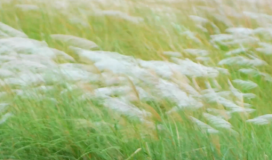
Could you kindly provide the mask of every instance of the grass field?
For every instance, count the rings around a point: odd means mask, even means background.
[[[0,159],[7,160],[124,160],[272,160],[272,129],[271,125],[272,117],[271,99],[272,85],[272,28],[271,1],[248,1],[160,0],[63,0],[59,1],[47,0],[0,0]]]

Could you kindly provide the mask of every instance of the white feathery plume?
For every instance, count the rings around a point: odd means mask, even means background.
[[[105,72],[101,73],[101,74],[104,84],[105,82],[106,86],[109,86],[121,84],[126,84],[127,82],[127,78],[122,76],[115,75],[115,74],[107,72]]]
[[[17,55],[0,55],[0,63],[2,64],[6,62],[13,61],[15,61],[19,59],[15,56]]]
[[[229,75],[229,73],[228,69],[219,67],[214,68],[218,70],[218,72],[219,72],[225,75]]]
[[[258,29],[257,27],[254,31],[254,34],[260,34],[264,36],[265,38],[270,39],[271,39],[272,35],[272,29],[270,27],[264,28],[260,27]]]
[[[8,37],[10,38],[0,39],[0,45],[1,47],[5,47],[11,50],[13,50],[17,52],[22,52],[22,49],[24,53],[26,51],[24,50],[30,51],[38,47],[47,47],[47,45],[46,43],[34,40],[22,37]]]
[[[87,20],[83,19],[83,17],[73,15],[69,16],[69,19],[68,20],[72,23],[78,25],[80,25],[84,27],[89,27],[90,26]]]
[[[9,35],[0,30],[0,38],[8,38],[9,36]]]
[[[15,29],[1,22],[0,23],[0,31],[1,31],[6,34],[10,36],[11,37],[18,37],[27,38],[27,35],[21,31]]]
[[[43,74],[35,74],[37,73],[32,74],[31,72],[27,73],[28,72],[23,72],[16,76],[17,79],[22,81],[26,84],[32,85],[33,84],[38,84],[43,83],[45,82]]]
[[[17,59],[19,60],[12,60],[8,62],[4,63],[3,63],[1,67],[4,69],[6,69],[12,71],[22,71],[22,72],[31,70],[32,71],[36,72],[37,71],[44,71],[48,67],[40,63],[34,61],[26,60],[22,59],[22,60]]]
[[[116,74],[124,74],[130,76],[137,77],[137,79],[142,78],[147,79],[145,78],[150,77],[150,75],[147,70],[138,66],[136,62],[136,60],[131,57],[125,56],[114,52],[96,51],[89,51],[76,48],[73,47],[73,51],[74,49],[78,55],[83,58],[86,58],[96,63],[93,64],[101,71],[109,70],[110,71]]]
[[[206,56],[210,53],[208,51],[200,49],[184,49],[183,51],[188,54],[195,56]]]
[[[214,34],[216,35],[212,35],[210,36],[212,44],[214,42],[219,42],[233,40],[234,38],[234,36],[229,34]]]
[[[253,106],[251,104],[238,101],[235,102],[239,104],[240,103],[246,108],[251,108]]]
[[[235,49],[230,51],[225,54],[229,56],[233,55],[237,55],[241,53],[246,53],[244,52],[248,51],[248,48],[244,48],[242,45],[241,48]]]
[[[252,119],[247,120],[247,122],[259,125],[263,125],[270,124],[272,120],[272,114],[265,114],[267,115],[263,115]]]
[[[16,76],[18,77],[15,78],[8,78],[4,79],[4,82],[9,85],[13,85],[26,86],[38,84],[44,83],[44,81],[43,76],[39,74],[26,73],[22,73]]]
[[[57,9],[61,9],[64,10],[68,8],[72,3],[69,3],[69,1],[64,0],[61,0],[57,1],[53,1],[55,2],[51,4]]]
[[[232,108],[230,112],[233,113],[250,113],[255,111],[255,109],[241,107],[239,108]]]
[[[115,59],[119,61],[126,61],[131,63],[136,62],[135,59],[135,58],[128,56],[120,54],[116,52],[104,51],[96,51],[86,50],[81,48],[70,46],[69,48],[74,51],[74,52],[78,54],[78,56],[83,57],[81,58],[86,58],[94,62],[97,62],[110,59]]]
[[[207,111],[213,114],[219,115],[217,116],[220,117],[227,119],[227,120],[231,118],[231,112],[223,109],[208,108],[207,107]]]
[[[12,117],[14,115],[10,113],[5,113],[7,114],[4,114],[0,120],[0,124],[2,124],[6,122],[8,118]]]
[[[51,48],[52,51],[57,55],[64,57],[66,59],[71,61],[75,61],[75,59],[71,56],[64,52],[54,48]]]
[[[0,103],[0,113],[4,111],[6,111],[4,110],[8,107],[7,106],[11,105],[8,103]]]
[[[0,78],[4,78],[13,76],[15,74],[11,71],[3,68],[0,68]],[[0,58],[1,58],[1,57],[0,56]]]
[[[221,91],[217,92],[218,95],[225,98],[229,98],[230,94],[231,96],[231,91]]]
[[[208,32],[208,30],[200,24],[197,24],[196,27],[202,31],[204,32]]]
[[[175,107],[169,111],[169,113],[180,109],[187,108],[197,109],[202,107],[203,105],[200,101],[187,94],[187,93],[180,89],[178,85],[175,84],[165,80],[160,79],[155,87],[156,87],[157,91],[156,94],[158,94],[158,96],[163,98],[167,98],[171,100],[176,103],[177,103],[177,107]]]
[[[217,25],[216,27],[216,24],[212,22],[210,22],[210,24],[213,28],[213,31],[218,34],[220,33],[220,29],[219,29]]]
[[[244,89],[249,90],[257,87],[259,86],[255,83],[251,81],[247,80],[247,81],[239,79],[236,79],[232,81]]]
[[[174,74],[174,72],[179,72],[180,70],[180,66],[176,64],[168,62],[160,61],[145,61],[139,60],[139,64],[144,68],[146,68],[154,70],[157,74],[163,77],[165,77],[169,78],[173,76]]]
[[[259,71],[255,70],[257,69],[247,68],[242,68],[238,70],[240,71],[239,72],[249,75],[251,75],[255,76],[259,75]]]
[[[230,123],[222,118],[217,116],[212,115],[207,113],[203,113],[203,116],[212,124],[216,127],[220,128],[224,128],[230,130],[232,127]]]
[[[258,38],[250,36],[240,35],[223,34],[218,34],[214,35],[209,36],[211,37],[211,41],[210,42],[215,45],[217,43],[224,45],[239,45],[248,44],[252,44],[256,43],[260,41]]]
[[[219,97],[218,100],[218,102],[227,108],[231,109],[240,108],[242,108],[230,100],[226,99],[222,97]]]
[[[200,97],[201,96],[199,92],[193,87],[187,83],[180,83],[179,85],[183,90],[184,88],[184,92],[185,91],[191,95],[196,97]]]
[[[264,13],[258,13],[246,11],[244,11],[243,14],[253,19],[260,20],[262,20],[272,22],[272,16]]]
[[[214,134],[216,134],[220,132],[207,124],[191,116],[192,117],[190,117],[193,122],[204,132],[206,132]]]
[[[78,47],[84,49],[90,49],[97,48],[98,46],[97,44],[92,41],[82,38],[70,35],[54,34],[50,36],[52,37],[51,38],[55,40],[59,41],[63,43],[65,43],[70,46]]]
[[[248,75],[253,75],[254,77],[258,76],[262,76],[266,81],[272,82],[272,76],[270,74],[258,71],[258,70],[250,68],[243,68],[238,70],[240,71],[238,72],[241,72]]]
[[[243,11],[243,14],[253,19],[256,19],[261,17],[261,14],[260,13],[256,13],[248,11]]]
[[[233,95],[240,100],[242,100],[242,98],[246,98],[251,99],[256,97],[256,95],[252,93],[243,93],[241,92],[233,86],[230,80],[228,80],[228,83],[230,87],[230,89]]]
[[[272,82],[272,76],[267,73],[260,72],[259,74],[263,77],[264,77],[265,80],[271,82]]]
[[[209,20],[205,18],[193,15],[188,16],[191,17],[189,18],[196,22],[203,24],[204,22],[204,24],[209,22]]]
[[[78,86],[74,85],[66,84],[65,88],[66,86],[66,88],[61,91],[60,94],[64,94],[71,91],[78,89]]]
[[[122,114],[133,117],[137,117],[141,120],[144,120],[145,117],[147,117],[151,116],[151,113],[148,112],[143,110],[138,109],[138,108],[126,100],[125,99],[115,98],[106,98],[104,102],[105,107],[107,107],[115,111],[117,111]]]
[[[122,95],[129,94],[129,91],[130,93],[132,89],[130,87],[126,86],[116,86],[112,87],[107,87],[95,89],[94,92],[95,96],[99,97],[106,98],[110,96],[117,95]]]
[[[256,52],[257,51],[264,54],[268,55],[272,55],[272,45],[268,43],[261,42],[258,44],[262,47],[258,48],[256,48]]]
[[[45,91],[43,92],[47,91],[52,90],[55,88],[53,86],[49,86],[41,85],[41,86],[33,88],[35,91]]]
[[[180,67],[179,71],[183,74],[188,76],[197,77],[217,77],[219,73],[217,69],[215,68],[205,66],[194,62],[189,59],[181,60],[182,59],[172,58],[175,62],[179,64]]]
[[[256,95],[252,93],[243,93],[243,97],[249,99],[257,98],[256,97]]]
[[[193,15],[190,15],[189,18],[191,19],[197,23],[199,24],[195,25],[201,30],[204,32],[208,32],[208,30],[204,27],[201,25],[207,24],[207,23],[211,25],[216,33],[220,33],[220,31],[218,27],[212,22],[205,18]]]
[[[235,27],[237,28],[229,28],[225,31],[227,32],[234,35],[251,35],[255,32],[253,32],[254,30],[253,29],[240,27]]]
[[[222,88],[218,82],[214,77],[212,80],[212,83],[219,89],[221,89]]]
[[[253,57],[250,59],[246,57],[242,56],[234,56],[236,57],[232,57],[221,60],[218,64],[221,65],[231,65],[248,66],[260,66],[268,64],[264,61],[255,57]]]
[[[220,97],[216,92],[214,89],[210,88],[208,89],[202,90],[202,97],[207,100],[207,101],[211,103],[212,102],[218,102],[218,101]]]
[[[53,69],[51,73],[52,74],[55,76],[51,78],[63,78],[67,80],[74,81],[87,81],[96,82],[101,80],[99,75],[92,73],[80,67],[68,65],[62,64],[60,64],[57,68]],[[59,79],[55,79],[58,80],[60,80]]]
[[[53,59],[54,57],[47,56],[47,55],[31,54],[19,54],[15,57],[18,58],[14,60],[23,60],[30,61],[34,62],[39,63],[48,67],[53,67],[58,65]]]
[[[28,54],[44,56],[52,58],[54,58],[56,55],[48,46],[46,42],[42,41],[42,42],[35,40],[26,38],[16,37],[12,37],[10,38],[0,39],[0,44],[1,52],[5,52],[2,54],[13,54],[17,53],[19,54],[23,54],[30,55]],[[9,51],[11,52],[8,52]]]
[[[0,96],[1,98],[7,95],[7,93],[5,92],[0,92]],[[0,86],[5,84],[4,83],[4,82],[0,80]]]
[[[220,104],[221,104],[227,108],[229,108],[231,113],[242,112],[251,112],[255,111],[254,109],[246,108],[238,106],[238,105],[231,101],[224,98],[221,98],[218,100]]]
[[[238,38],[240,37],[236,37],[231,41],[225,42],[221,42],[221,44],[226,45],[241,45],[245,44],[246,45],[250,45],[258,43],[260,40],[258,38],[249,36],[244,36],[246,37],[242,37]]]
[[[179,63],[177,64],[161,61],[145,61],[122,55],[113,52],[97,51],[91,51],[81,50],[77,48],[73,48],[79,55],[79,56],[87,58],[95,62],[94,64],[98,69],[103,70],[110,70],[115,73],[127,74],[136,77],[141,77],[150,75],[145,68],[154,70],[157,74],[161,76],[170,78],[175,72],[179,72],[185,75],[197,77],[215,77],[218,75],[218,71],[213,68],[204,66],[193,62],[188,59],[183,60],[175,59]]]
[[[180,34],[182,35],[186,35],[187,37],[188,38],[199,44],[201,44],[202,43],[200,39],[197,37],[196,37],[195,33],[192,32],[188,30]]]

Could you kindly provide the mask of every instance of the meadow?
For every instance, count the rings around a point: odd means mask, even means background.
[[[272,17],[271,2],[267,0],[254,1],[238,0],[97,0],[0,0],[0,159],[8,160],[162,160],[272,160],[272,129],[271,125],[272,117],[271,99],[272,87]]]

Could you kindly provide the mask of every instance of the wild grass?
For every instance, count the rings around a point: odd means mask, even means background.
[[[231,160],[235,159],[260,160],[271,160],[271,101],[270,94],[272,90],[271,63],[272,33],[271,35],[272,15],[269,1],[257,1],[257,3],[241,1],[154,1],[150,0],[110,1],[87,0],[68,1],[1,0],[0,28],[0,159],[16,159],[97,160],[118,160],[147,159],[151,160],[210,159]]]

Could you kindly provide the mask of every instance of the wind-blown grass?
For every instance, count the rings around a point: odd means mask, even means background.
[[[270,151],[271,124],[271,66],[271,35],[272,14],[267,6],[269,2],[252,2],[238,1],[233,4],[225,1],[151,1],[147,0],[133,1],[84,0],[71,1],[1,0],[0,28],[0,159],[65,159],[69,160],[104,159],[166,159],[271,159],[272,155]]]

